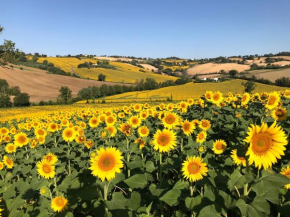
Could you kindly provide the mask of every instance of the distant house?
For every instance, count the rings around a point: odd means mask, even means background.
[[[212,79],[216,82],[218,82],[218,78],[214,78]]]
[[[206,81],[208,79],[206,78],[202,78],[202,80]]]

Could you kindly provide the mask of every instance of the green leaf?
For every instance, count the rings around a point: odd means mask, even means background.
[[[139,188],[143,189],[147,184],[147,180],[145,175],[143,174],[137,174],[123,181],[129,186],[129,187],[133,189],[135,188]]]
[[[183,189],[188,188],[189,184],[187,181],[180,180],[174,185],[173,189],[178,189],[182,190]]]
[[[108,209],[111,210],[121,209],[125,209],[125,206],[126,200],[122,193],[118,192],[116,192],[112,194],[112,200],[107,202]]]
[[[155,169],[156,171],[157,166],[156,168],[154,164],[152,161],[147,161],[145,167],[146,167],[146,171],[150,173],[152,173]]]
[[[246,179],[245,176],[241,175],[240,171],[238,170],[240,169],[235,169],[235,170],[230,176],[230,178],[228,182],[228,188],[232,191],[235,187],[235,185],[238,189],[243,187],[246,183]]]
[[[254,199],[253,203],[249,204],[246,204],[244,200],[240,199],[236,202],[236,206],[240,209],[242,216],[247,216],[252,217],[250,216],[260,217],[264,217],[268,216],[270,209],[270,207],[268,203],[264,201],[255,201]]]
[[[132,168],[132,170],[136,168],[140,168],[142,167],[142,163],[143,163],[141,158],[138,156],[136,156],[132,158],[131,162],[128,162],[127,165],[131,170]]]
[[[203,198],[199,195],[195,197],[187,197],[185,200],[185,204],[188,209],[191,210],[196,206],[200,204],[202,199]]]
[[[131,197],[129,201],[130,201],[130,206],[128,207],[136,211],[137,210],[139,209],[141,202],[141,197],[139,193],[135,191],[133,193],[132,191]]]
[[[216,210],[215,205],[210,205],[205,207],[204,207],[200,212],[198,216],[199,217],[219,217],[222,215]]]
[[[176,205],[178,204],[178,200],[181,194],[181,191],[178,189],[173,189],[169,191],[164,194],[164,195],[159,199],[165,202],[166,203],[171,206]]]

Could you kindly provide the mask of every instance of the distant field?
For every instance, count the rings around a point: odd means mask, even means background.
[[[105,98],[107,102],[119,102],[148,101],[165,100],[168,98],[173,97],[173,100],[186,100],[190,98],[196,99],[203,95],[207,91],[219,91],[225,94],[229,92],[236,93],[244,93],[244,87],[242,83],[247,81],[237,79],[233,80],[219,83],[188,83],[184,85],[175,86],[162,88],[160,89],[148,91],[132,92],[117,95],[108,97]],[[256,83],[256,88],[253,92],[268,92],[281,90],[285,90],[286,88]],[[81,101],[83,102],[78,103],[85,103],[85,101]]]
[[[42,70],[34,68],[26,67],[22,70],[15,67],[14,66],[14,70],[7,68],[0,67],[0,78],[7,80],[9,86],[16,86],[20,87],[21,91],[30,94],[30,102],[38,102],[42,100],[46,101],[50,100],[54,100],[58,97],[61,86],[68,86],[72,91],[73,96],[77,95],[78,91],[85,87],[92,86],[101,86],[102,84],[111,85],[116,85],[117,83],[108,82],[104,82],[92,80],[81,79],[68,76],[49,74]]]
[[[275,82],[275,80],[282,77],[286,77],[290,78],[290,68],[287,68],[283,69],[269,69],[257,70],[249,71],[250,73],[258,77],[259,78],[264,78],[269,80],[273,82]]]
[[[234,63],[220,63],[222,64],[214,63],[207,63],[205,64],[200,64],[195,66],[188,69],[187,72],[189,75],[202,74],[206,74],[210,73],[219,72],[222,70],[224,70],[227,72],[231,70],[236,70],[239,72],[245,71],[250,69],[250,67],[249,65],[245,65]]]
[[[39,58],[38,62],[42,62],[46,60],[51,63],[58,67],[67,72],[74,72],[81,76],[81,77],[93,79],[98,79],[98,75],[102,73],[107,76],[106,81],[116,82],[121,83],[134,83],[138,80],[149,78],[154,78],[158,82],[162,82],[168,80],[175,80],[178,78],[174,77],[165,75],[156,74],[149,70],[140,68],[127,63],[125,63],[110,61],[110,65],[115,66],[116,70],[111,69],[99,68],[93,68],[89,69],[85,68],[77,68],[78,65],[86,61],[90,61],[96,64],[97,60],[95,59],[86,59],[80,60],[76,58],[64,58],[48,57],[46,58]],[[140,69],[146,71],[144,72],[140,71]]]

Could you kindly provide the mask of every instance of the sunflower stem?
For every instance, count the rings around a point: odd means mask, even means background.
[[[247,184],[245,185],[244,186],[244,198],[245,202],[247,202],[248,190],[248,184]]]
[[[181,138],[181,146],[180,144],[181,153],[181,155],[184,149],[183,148],[183,138]]]
[[[58,197],[58,193],[57,186],[56,177],[54,177],[54,184],[56,191]]]
[[[160,162],[160,169],[159,167],[160,170],[159,179],[161,182],[162,178],[162,154],[161,153],[159,154],[160,160],[159,158]]]
[[[130,177],[130,170],[128,166],[128,164],[130,161],[130,157],[129,146],[129,142],[128,138],[126,138],[127,142],[126,145],[127,143],[127,168],[128,172],[127,170],[128,174],[128,177]]]
[[[104,190],[104,198],[105,206],[106,216],[108,216],[108,209],[106,203],[107,199],[108,187],[105,183]]]

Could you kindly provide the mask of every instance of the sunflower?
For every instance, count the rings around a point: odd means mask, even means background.
[[[183,101],[181,101],[179,105],[179,109],[181,112],[182,113],[186,113],[187,111],[188,103]]]
[[[185,120],[182,124],[181,129],[182,129],[184,134],[188,136],[194,131],[195,127],[193,123],[187,120]]]
[[[223,100],[222,92],[221,94],[218,90],[217,92],[213,93],[212,98],[211,98],[213,103],[217,105],[219,105]]]
[[[108,182],[114,178],[116,173],[121,173],[121,168],[123,168],[123,164],[122,159],[123,159],[122,155],[120,151],[114,147],[109,147],[105,149],[103,147],[99,150],[97,150],[97,154],[96,156],[91,158],[90,160],[91,164],[90,163],[91,167],[88,169],[92,170],[92,175],[96,176],[102,180],[103,183],[105,180],[105,178]]]
[[[288,179],[290,179],[290,168],[289,165],[285,168],[282,168],[281,173],[283,175],[287,177]],[[286,189],[290,189],[290,180],[289,181],[289,183],[289,184],[288,184],[284,186]]]
[[[61,196],[58,196],[54,198],[51,201],[51,208],[56,212],[61,212],[66,209],[68,204],[68,200],[65,198]]]
[[[107,126],[111,126],[115,124],[116,120],[116,118],[115,117],[111,115],[112,116],[108,116],[106,119],[106,121],[105,121]]]
[[[49,153],[43,157],[43,160],[47,160],[50,164],[54,165],[58,160],[58,157],[52,153]]]
[[[120,129],[121,132],[125,134],[127,135],[125,136],[129,136],[131,134],[132,130],[131,126],[130,125],[126,123],[122,123],[122,124],[119,129]]]
[[[205,99],[209,101],[212,99],[212,95],[213,95],[212,91],[206,91],[205,95]]]
[[[36,166],[37,166],[37,170],[39,175],[45,178],[45,179],[54,178],[55,174],[55,166],[51,164],[48,160],[44,159],[40,161],[39,161]]]
[[[199,126],[202,130],[206,131],[211,128],[211,124],[209,120],[204,119],[200,121]]]
[[[141,111],[142,107],[141,104],[135,104],[133,107],[135,112],[137,112]]]
[[[40,128],[36,128],[38,129],[35,129],[35,134],[37,138],[41,136],[45,137],[47,134],[47,133],[44,129]]]
[[[280,99],[280,97],[278,93],[277,92],[273,92],[269,94],[268,99],[265,105],[266,108],[271,110],[275,108],[279,105]]]
[[[116,135],[117,131],[117,129],[113,126],[109,126],[105,128],[109,133],[110,135],[108,136],[113,137]]]
[[[6,143],[10,142],[11,138],[11,137],[7,135],[6,136],[5,135],[3,139]]]
[[[4,163],[2,162],[0,162],[0,171],[3,170],[4,166]]]
[[[283,156],[286,149],[284,146],[288,145],[287,137],[281,127],[276,125],[276,121],[269,127],[265,122],[260,126],[256,125],[252,125],[247,129],[249,129],[248,136],[244,141],[250,144],[247,151],[246,156],[249,156],[249,165],[255,163],[255,167],[261,169],[262,165],[265,170],[273,165],[272,164],[276,163],[277,159],[281,159],[281,156]]]
[[[122,119],[123,118],[125,117],[125,113],[124,112],[120,112],[119,114],[118,112],[118,117]]]
[[[14,164],[13,160],[8,157],[5,155],[3,159],[3,161],[6,166],[6,167],[10,169],[13,168]]]
[[[149,115],[148,111],[144,110],[146,111],[142,111],[140,114],[141,119],[143,120],[147,119]]]
[[[250,94],[248,93],[244,93],[241,100],[241,105],[243,106],[247,105],[250,100]]]
[[[141,119],[137,116],[133,116],[129,119],[129,123],[133,126],[131,127],[136,128],[139,126],[140,126],[141,122]]]
[[[145,147],[146,142],[141,138],[139,138],[135,140],[134,143],[139,144],[139,149],[143,149],[141,148]]]
[[[201,143],[202,143],[206,140],[207,134],[205,131],[201,131],[201,132],[197,134],[196,142]]]
[[[8,135],[9,131],[7,128],[3,127],[1,128],[0,129],[0,134],[4,135]]]
[[[284,93],[284,97],[289,98],[290,98],[290,90],[286,90]]]
[[[14,144],[10,143],[6,145],[5,150],[7,153],[12,153],[16,152],[16,146]]]
[[[180,117],[178,117],[175,113],[171,112],[170,113],[166,113],[163,119],[162,118],[162,122],[165,128],[171,129],[175,127],[175,126],[179,124],[179,121]]]
[[[58,125],[55,123],[50,123],[48,126],[47,130],[50,132],[54,132],[58,130]]]
[[[231,157],[236,165],[243,165],[245,168],[246,164],[246,159],[243,157],[238,156],[237,151],[237,149],[235,149],[231,151]]]
[[[154,148],[155,150],[159,150],[160,153],[164,152],[168,152],[176,146],[176,136],[174,132],[166,129],[165,129],[161,131],[159,130],[154,134],[153,141]]]
[[[67,128],[63,131],[62,136],[63,140],[68,141],[66,142],[70,142],[73,141],[76,137],[76,132],[71,128]]]
[[[225,150],[227,146],[226,142],[223,140],[216,140],[213,145],[213,149],[211,150],[213,150],[215,154],[222,154]]]
[[[188,180],[192,182],[195,182],[199,180],[203,179],[203,176],[207,176],[208,169],[206,163],[203,163],[203,160],[199,157],[194,156],[192,157],[187,157],[187,160],[184,161],[182,165],[182,167],[183,177]]]
[[[85,145],[89,150],[94,144],[92,140],[87,140],[85,143]]]
[[[47,188],[49,187],[42,187],[39,191],[39,193],[43,196],[48,196],[49,189]]]
[[[287,118],[288,111],[284,108],[279,108],[281,107],[277,108],[274,110],[273,110],[271,114],[274,119],[278,121],[284,120],[288,119]]]
[[[140,127],[138,129],[138,133],[140,137],[147,137],[149,134],[149,129],[145,126]]]
[[[86,141],[86,137],[82,135],[80,135],[76,137],[75,140],[78,144],[82,144]]]
[[[89,126],[92,128],[96,128],[99,124],[100,123],[98,118],[94,117],[90,118],[89,122]]]
[[[14,142],[17,147],[23,147],[23,146],[28,144],[29,140],[27,137],[28,136],[24,133],[19,133],[15,135],[14,138]]]

